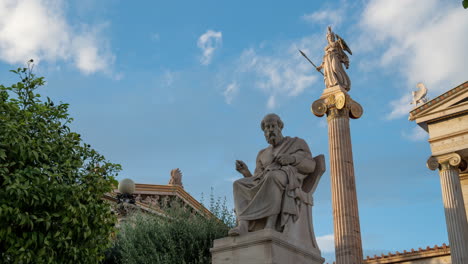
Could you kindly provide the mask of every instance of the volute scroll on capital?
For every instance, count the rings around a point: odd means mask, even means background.
[[[352,99],[348,94],[341,92],[329,95],[325,98],[317,99],[319,100],[314,101],[311,107],[311,110],[314,115],[321,117],[326,114],[331,118],[341,116],[345,116],[357,119],[361,117],[363,113],[363,109],[361,105]]]
[[[446,170],[451,168],[452,167],[456,168],[461,167],[466,167],[466,161],[463,160],[459,154],[455,153],[449,153],[451,154],[447,154],[439,156],[432,156],[428,159],[427,163],[427,167],[431,170],[435,170],[438,168],[441,170]]]

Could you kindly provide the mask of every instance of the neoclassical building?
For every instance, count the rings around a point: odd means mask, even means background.
[[[432,153],[427,162],[428,169],[439,171],[447,229],[451,251],[452,264],[464,264],[468,263],[468,230],[467,213],[466,209],[468,200],[468,173],[467,169],[468,151],[468,81],[437,97],[416,108],[410,112],[409,120],[414,121],[429,134],[429,142]]]
[[[429,142],[431,150],[427,163],[428,168],[438,172],[440,179],[446,220],[446,224],[450,247],[446,245],[430,247],[422,249],[391,253],[378,256],[368,257],[364,260],[364,264],[388,264],[392,263],[409,264],[468,264],[468,211],[468,171],[467,167],[468,155],[468,81],[412,109],[408,120],[414,121],[429,134]]]
[[[467,167],[468,155],[468,81],[414,108],[410,113],[409,120],[414,121],[429,134],[429,144],[431,148],[431,152],[427,162],[427,167],[432,170],[438,171],[442,190],[442,198],[444,205],[447,230],[450,246],[446,245],[415,249],[407,251],[370,256],[364,259],[363,264],[468,264],[468,171]]]
[[[383,254],[379,256],[375,255],[372,257],[368,256],[363,263],[366,264],[426,264],[451,264],[450,247],[444,244],[441,246],[435,245],[434,247],[420,248],[416,250],[412,249],[408,251],[398,252]]]
[[[186,191],[184,189],[182,184],[181,173],[179,169],[175,169],[171,171],[171,177],[169,183],[166,185],[150,184],[132,183],[134,182],[126,178],[119,183],[119,188],[115,188],[113,192],[105,195],[104,198],[112,203],[114,209],[117,214],[119,221],[124,220],[129,210],[137,209],[149,213],[161,216],[166,216],[165,209],[169,208],[174,202],[181,206],[188,208],[190,211],[198,213],[202,215],[207,215],[212,216],[212,213]],[[128,181],[131,186],[121,186],[124,181]]]

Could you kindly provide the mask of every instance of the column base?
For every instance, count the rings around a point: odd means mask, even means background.
[[[245,235],[236,237],[228,237],[215,240],[213,248],[210,249],[212,256],[212,264],[282,264],[286,263],[303,264],[323,264],[324,259],[318,249],[304,247],[299,243],[290,239],[286,240],[282,233],[269,229],[265,229],[250,233]]]

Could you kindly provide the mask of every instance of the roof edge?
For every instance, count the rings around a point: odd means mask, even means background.
[[[444,255],[450,254],[450,246],[449,246],[444,243],[443,242],[442,246],[435,245],[432,249],[429,245],[424,249],[420,248],[417,250],[411,249],[411,251],[407,251],[405,250],[401,253],[397,251],[394,253],[389,252],[388,254],[383,254],[380,256],[375,255],[372,257],[368,256],[364,259],[364,263],[375,263],[371,261],[377,261],[375,260],[382,261],[391,261],[392,259],[405,257],[403,258],[419,258],[434,257],[433,255],[429,256],[424,256],[424,254],[430,253],[434,254],[439,252],[441,256]]]
[[[448,97],[462,89],[468,87],[468,81],[465,81],[465,82],[455,87],[436,97],[432,99],[420,106],[415,108],[414,109],[410,111],[409,120],[413,122],[416,118],[415,116],[423,111],[428,109],[430,107],[437,104],[443,100],[444,99]]]

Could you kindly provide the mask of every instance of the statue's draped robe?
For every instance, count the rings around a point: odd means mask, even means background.
[[[299,138],[285,137],[281,143],[275,147],[269,146],[268,148],[261,150],[258,154],[256,162],[256,168],[253,176],[240,179],[234,182],[234,196],[236,212],[239,220],[259,220],[269,216],[281,214],[280,222],[279,222],[281,229],[291,219],[296,222],[299,213],[301,202],[311,202],[302,190],[302,183],[305,177],[314,171],[315,164],[310,151],[305,141]],[[277,159],[280,154],[289,154],[295,157],[295,162],[290,165],[283,166],[276,162]]]
[[[324,70],[324,78],[325,84],[327,88],[338,85],[341,85],[345,90],[349,91],[351,86],[351,82],[348,76],[343,67],[342,63],[349,63],[349,59],[342,49],[339,42],[337,41],[326,46],[322,66]]]

